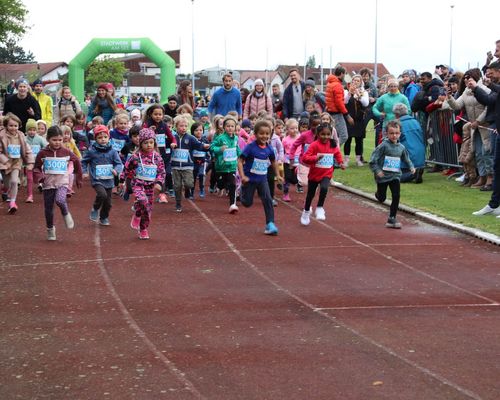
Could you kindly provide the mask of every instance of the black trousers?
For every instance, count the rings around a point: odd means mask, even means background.
[[[99,216],[101,220],[109,217],[110,210],[112,206],[111,204],[112,198],[112,188],[106,189],[102,185],[98,184],[93,187],[96,192],[96,197],[93,206],[94,210],[100,210]]]
[[[274,222],[274,210],[272,202],[272,198],[270,192],[267,180],[260,182],[249,182],[242,185],[241,190],[241,194],[240,198],[242,205],[246,207],[250,207],[253,203],[253,201],[255,190],[257,190],[258,194],[261,199],[265,214],[266,224],[270,222]]]
[[[311,204],[316,192],[319,185],[320,191],[317,207],[323,207],[329,187],[330,183],[330,178],[326,177],[319,182],[313,181],[308,180],[308,188],[304,208],[304,210],[309,211]]]
[[[397,212],[400,200],[400,183],[399,179],[395,179],[388,182],[378,183],[377,181],[377,190],[376,197],[378,201],[383,202],[386,200],[387,193],[387,189],[389,186],[391,193],[392,201],[390,207],[390,217],[396,217]]]
[[[236,180],[235,173],[226,173],[216,172],[216,178],[217,186],[219,190],[225,189],[229,192],[230,204],[235,204],[236,196]]]

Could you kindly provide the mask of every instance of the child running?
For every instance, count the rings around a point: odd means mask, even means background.
[[[82,166],[83,170],[88,170],[91,180],[91,184],[96,192],[96,197],[90,215],[90,220],[96,222],[99,220],[99,224],[105,226],[110,226],[109,215],[111,207],[112,197],[112,190],[115,186],[115,178],[123,171],[123,165],[119,155],[110,142],[110,134],[107,128],[103,125],[99,125],[94,128],[95,142],[88,150],[82,160]]]
[[[26,141],[31,147],[34,159],[38,153],[38,152],[48,144],[45,138],[37,134],[37,122],[33,119],[28,119],[26,125]],[[25,167],[25,173],[27,180],[27,197],[25,201],[27,203],[33,203],[33,192],[34,180],[33,171],[31,168]]]
[[[69,211],[66,199],[69,185],[69,173],[68,164],[72,161],[76,175],[76,186],[81,189],[82,183],[82,171],[80,161],[73,152],[63,146],[63,135],[59,126],[53,126],[48,129],[47,134],[48,146],[41,150],[38,154],[36,158],[34,169],[35,176],[39,177],[42,184],[47,232],[47,239],[51,241],[56,241],[56,232],[54,224],[54,202],[60,209],[62,214],[67,228],[74,229],[74,221]]]
[[[193,176],[194,180],[193,187],[191,191],[190,199],[193,199],[197,181],[199,182],[199,197],[204,198],[205,196],[204,183],[206,171],[206,165],[209,160],[208,151],[204,150],[194,150],[193,153]],[[208,144],[208,139],[205,137],[203,137],[204,128],[202,122],[195,122],[191,127],[191,133],[200,142]]]
[[[11,113],[7,113],[4,117],[3,122],[4,129],[0,130],[0,172],[2,176],[4,187],[8,190],[7,194],[8,210],[8,214],[14,214],[18,209],[16,202],[18,191],[18,186],[20,182],[20,173],[24,162],[27,170],[33,169],[34,157],[31,148],[26,142],[24,134],[20,131],[21,121],[17,116]]]
[[[278,235],[278,229],[274,222],[274,211],[273,204],[267,177],[269,164],[271,164],[277,178],[278,182],[282,183],[282,179],[278,172],[278,164],[276,161],[275,152],[269,143],[271,135],[271,125],[266,121],[258,121],[254,127],[255,140],[245,147],[238,160],[238,170],[242,181],[241,194],[241,203],[246,207],[251,207],[256,189],[264,207],[265,217],[266,223],[264,233],[267,235]]]
[[[130,224],[131,228],[139,231],[139,238],[143,240],[149,239],[148,229],[151,219],[151,215],[155,190],[158,194],[161,190],[165,177],[165,169],[163,161],[159,153],[155,151],[156,145],[155,133],[152,129],[146,128],[142,128],[139,134],[139,150],[130,157],[125,166],[123,173],[126,180],[127,191],[131,190],[135,197],[134,209],[134,213]]]
[[[320,187],[319,197],[315,213],[316,219],[321,221],[326,219],[325,211],[323,207],[334,170],[334,158],[343,170],[345,168],[342,163],[342,156],[335,140],[332,136],[332,127],[328,124],[320,124],[316,129],[316,140],[310,144],[307,151],[302,157],[302,162],[310,166],[308,177],[308,188],[304,208],[300,221],[302,225],[307,226],[310,222],[310,207],[318,186]]]
[[[401,160],[405,161],[409,166],[411,173],[415,174],[415,169],[411,161],[408,153],[406,149],[399,141],[401,135],[399,120],[388,121],[386,128],[386,135],[381,144],[376,147],[371,156],[369,164],[372,171],[375,175],[375,179],[377,184],[377,191],[375,194],[376,199],[382,203],[386,200],[387,188],[390,188],[392,198],[389,217],[385,226],[389,228],[400,229],[403,225],[396,220],[400,197]]]
[[[285,124],[286,130],[286,137],[282,141],[285,156],[284,167],[285,182],[283,186],[283,201],[290,202],[291,198],[289,194],[290,184],[297,185],[298,183],[296,172],[296,168],[291,167],[290,164],[294,165],[298,165],[302,147],[296,147],[295,153],[291,156],[290,149],[299,136],[298,133],[298,123],[296,119],[290,117]]]
[[[211,146],[215,159],[215,167],[217,186],[219,190],[226,189],[229,194],[230,207],[229,208],[229,213],[233,214],[240,210],[236,204],[236,177],[237,161],[241,151],[238,145],[238,139],[235,134],[237,121],[234,117],[227,115],[223,121],[223,126],[224,132],[218,136],[214,138]]]

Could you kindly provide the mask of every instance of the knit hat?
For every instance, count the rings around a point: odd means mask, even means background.
[[[26,125],[26,133],[29,129],[33,129],[32,128],[36,130],[37,128],[37,123],[33,118],[32,120],[31,118],[27,120]]]
[[[43,85],[43,84],[42,80],[38,79],[36,79],[32,84],[31,86],[33,87],[39,84],[42,85]]]
[[[152,129],[148,128],[144,128],[140,130],[139,135],[139,142],[142,143],[142,142],[150,139],[154,139],[156,142],[156,137],[155,133]]]
[[[305,82],[305,86],[311,86],[311,87],[315,88],[315,84],[314,80],[310,79],[307,79]]]
[[[202,117],[208,116],[208,114],[207,110],[202,110],[199,112],[199,116]]]
[[[107,91],[108,89],[107,84],[105,83],[100,83],[97,88],[98,89],[103,89]]]
[[[250,120],[248,119],[243,119],[241,125],[242,128],[248,127],[251,128],[251,124],[252,125]]]
[[[260,79],[256,79],[254,83],[254,87],[258,85],[260,85],[264,86],[263,80],[259,78]]]
[[[139,118],[141,117],[141,113],[140,109],[136,108],[131,111],[131,118],[135,117],[133,116],[138,116]]]
[[[110,136],[108,128],[104,125],[97,125],[97,126],[93,128],[94,137],[97,138],[98,135],[102,133],[105,133],[108,137]]]

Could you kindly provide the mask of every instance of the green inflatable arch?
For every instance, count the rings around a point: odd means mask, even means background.
[[[89,43],[69,64],[69,85],[73,94],[80,102],[84,102],[84,71],[99,54],[112,53],[141,53],[145,55],[159,67],[161,72],[160,77],[160,84],[161,90],[160,95],[162,104],[167,101],[168,96],[175,93],[175,61],[157,46],[148,38],[125,38],[121,39],[99,38],[94,38]]]

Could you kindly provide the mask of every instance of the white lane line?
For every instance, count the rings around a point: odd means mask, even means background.
[[[449,282],[434,276],[426,272],[420,270],[404,262],[386,254],[378,250],[371,245],[363,242],[343,232],[336,229],[324,222],[312,219],[317,223],[334,232],[350,240],[359,245],[368,249],[382,257],[416,273],[430,279],[472,296],[488,302],[494,305],[498,302],[494,300],[471,291]],[[296,207],[284,202],[281,202],[290,208],[295,210],[301,213],[301,210]]]
[[[109,292],[117,304],[120,311],[126,322],[136,335],[140,337],[156,358],[160,360],[175,377],[184,385],[185,389],[192,393],[196,399],[206,400],[206,397],[199,392],[190,380],[186,378],[185,373],[178,369],[175,364],[160,351],[156,346],[147,336],[132,316],[124,304],[116,290],[106,269],[102,256],[100,238],[100,230],[97,224],[95,230],[94,243],[96,250],[97,261],[101,275]]]
[[[249,266],[251,270],[279,291],[292,298],[304,306],[334,323],[341,326],[356,336],[364,340],[372,345],[396,358],[406,364],[416,369],[422,373],[431,377],[443,384],[448,386],[461,393],[475,400],[482,400],[482,398],[477,394],[464,388],[442,376],[397,353],[390,348],[374,340],[325,312],[320,310],[315,307],[304,299],[290,291],[276,282],[272,279],[249,260],[237,249],[235,245],[194,202],[189,201],[194,208],[198,211],[203,218],[212,228],[226,244],[231,251],[244,263]]]
[[[477,304],[443,304],[401,305],[390,305],[368,306],[356,306],[334,307],[319,307],[314,309],[314,311],[342,310],[366,310],[389,309],[414,309],[437,308],[450,308],[463,307],[467,308],[486,307],[495,307],[500,306],[499,302],[494,304],[488,303],[479,303]]]

